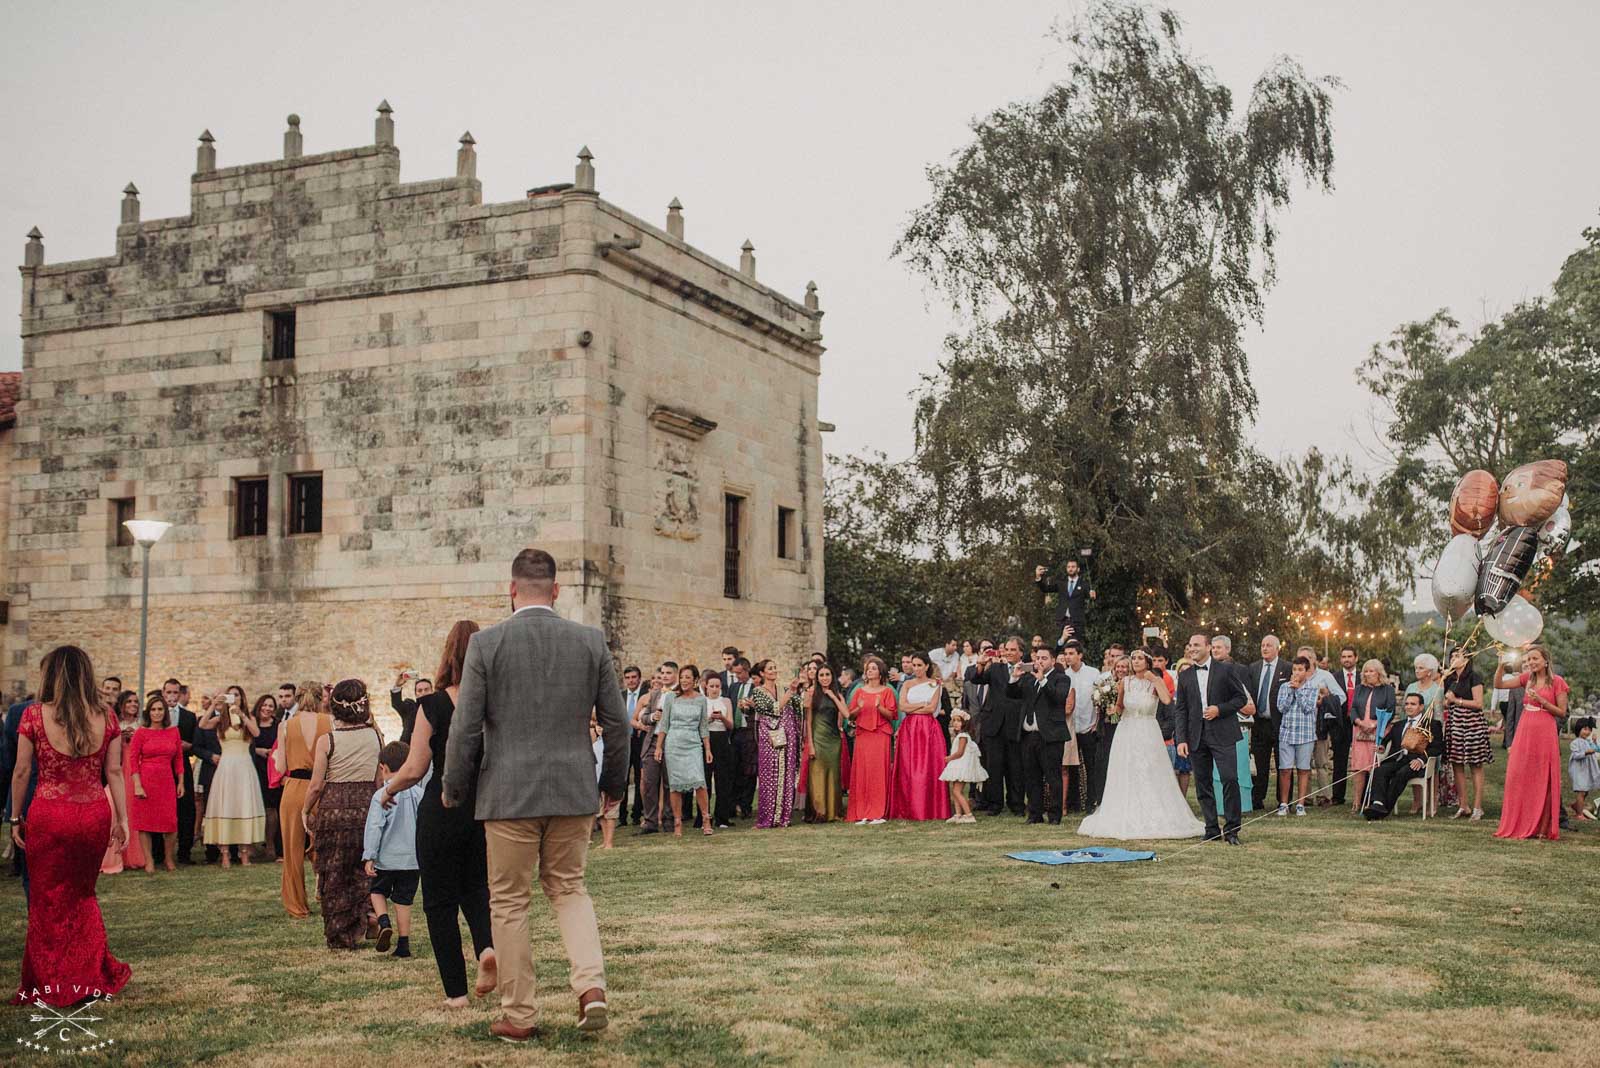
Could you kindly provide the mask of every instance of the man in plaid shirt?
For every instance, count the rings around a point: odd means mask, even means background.
[[[1287,816],[1289,809],[1288,799],[1293,796],[1296,816],[1306,816],[1304,801],[1309,792],[1312,756],[1317,734],[1317,707],[1319,688],[1313,674],[1314,663],[1302,653],[1293,661],[1291,679],[1280,686],[1278,698],[1278,737],[1279,797],[1285,800],[1277,807],[1276,816]],[[1292,777],[1298,777],[1298,791],[1291,795],[1289,789]]]

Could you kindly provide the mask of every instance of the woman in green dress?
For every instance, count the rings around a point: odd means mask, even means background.
[[[834,669],[823,663],[816,668],[815,683],[810,692],[807,710],[805,735],[810,752],[809,775],[809,805],[811,822],[824,823],[841,819],[844,811],[841,782],[840,756],[842,741],[840,726],[848,708],[843,694],[837,684]]]
[[[674,818],[674,836],[683,837],[683,794],[692,791],[702,813],[710,814],[704,768],[712,764],[708,700],[698,691],[699,671],[695,665],[689,664],[679,668],[676,691],[664,700],[660,721],[656,724],[655,759],[664,763],[671,806]],[[713,836],[712,820],[706,817],[702,822],[704,836]]]

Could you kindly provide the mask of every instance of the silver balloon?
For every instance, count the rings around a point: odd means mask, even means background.
[[[1538,529],[1538,540],[1541,549],[1550,556],[1559,558],[1565,551],[1571,538],[1572,530],[1572,521],[1569,498],[1564,498],[1562,503],[1557,509]]]
[[[1473,604],[1482,558],[1482,550],[1478,540],[1469,534],[1460,534],[1453,537],[1442,552],[1434,571],[1432,582],[1432,594],[1436,609],[1449,620],[1461,619]]]
[[[1493,639],[1503,645],[1515,648],[1522,648],[1537,640],[1543,631],[1543,620],[1541,611],[1523,596],[1513,596],[1505,607],[1499,613],[1483,617],[1485,628]]]

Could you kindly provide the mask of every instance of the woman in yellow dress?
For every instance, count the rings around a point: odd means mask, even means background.
[[[284,780],[279,813],[284,852],[281,886],[282,901],[287,913],[297,918],[309,917],[304,878],[307,838],[302,817],[312,775],[314,749],[319,738],[332,733],[331,717],[323,711],[323,689],[319,683],[309,682],[302,685],[298,694],[294,714],[280,725],[280,745],[274,756]]]

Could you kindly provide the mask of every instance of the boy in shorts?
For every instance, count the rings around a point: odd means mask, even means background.
[[[418,805],[431,771],[412,787],[396,795],[392,807],[384,807],[387,783],[406,762],[410,746],[397,741],[386,744],[380,754],[380,767],[385,785],[377,790],[370,802],[365,831],[363,857],[373,912],[377,916],[378,929],[376,947],[378,952],[387,953],[398,932],[394,957],[407,958],[412,956],[409,945],[411,909],[419,882],[419,867],[416,850],[416,820]],[[391,924],[387,909],[392,903],[396,920]]]
[[[1308,795],[1313,752],[1316,740],[1319,687],[1313,673],[1314,663],[1303,654],[1294,658],[1290,680],[1280,685],[1278,706],[1279,718],[1278,751],[1279,781],[1278,794],[1285,801],[1277,807],[1276,816],[1288,816],[1289,801],[1293,797],[1296,816],[1306,816],[1304,801]],[[1297,778],[1298,792],[1290,793],[1291,778]]]

